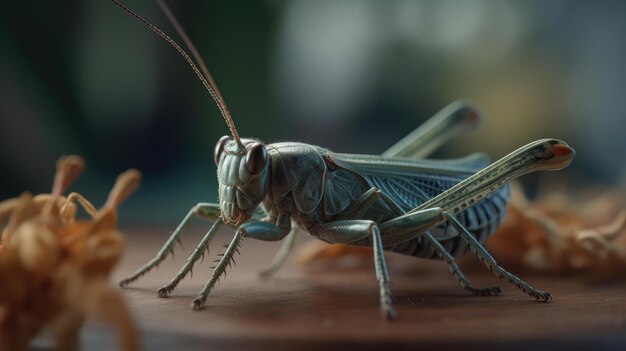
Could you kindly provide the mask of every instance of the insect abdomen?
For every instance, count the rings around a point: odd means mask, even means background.
[[[510,194],[510,185],[505,185],[472,206],[456,215],[459,220],[479,242],[483,242],[490,235],[494,232],[504,218],[508,201]],[[447,223],[443,223],[430,231],[433,235],[451,255],[456,256],[464,254],[467,250],[467,245],[461,240],[456,229]],[[412,256],[424,258],[440,258],[433,247],[421,237],[416,238],[388,249],[392,251]]]

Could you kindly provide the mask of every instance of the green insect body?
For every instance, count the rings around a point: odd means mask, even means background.
[[[209,293],[229,265],[243,238],[271,241],[286,240],[269,269],[262,273],[266,278],[278,269],[293,246],[297,231],[303,231],[318,239],[328,242],[373,247],[375,271],[379,286],[381,312],[388,319],[396,316],[392,303],[388,272],[383,252],[387,250],[422,258],[432,258],[444,260],[463,288],[475,295],[499,295],[500,287],[476,288],[463,274],[453,258],[470,250],[494,273],[537,300],[548,302],[553,297],[548,293],[535,289],[497,264],[481,243],[495,230],[504,216],[510,191],[507,182],[524,174],[539,170],[558,170],[570,164],[575,152],[564,142],[554,139],[537,140],[490,164],[486,155],[478,154],[455,160],[436,160],[424,159],[436,148],[457,135],[476,128],[481,122],[481,113],[473,104],[462,101],[451,104],[381,155],[339,154],[318,146],[292,142],[265,144],[257,140],[240,138],[222,97],[192,44],[165,4],[158,2],[203,69],[199,70],[183,49],[165,34],[117,1],[112,1],[145,24],[178,50],[189,63],[214,98],[230,129],[232,136],[224,136],[217,143],[214,154],[219,186],[219,203],[200,203],[193,207],[155,257],[120,284],[124,287],[155,267],[171,253],[180,234],[194,216],[206,217],[214,223],[177,275],[156,293],[165,298],[191,270],[195,262],[203,256],[218,229],[225,223],[235,229],[235,234],[205,286],[192,303],[194,310],[204,306]]]

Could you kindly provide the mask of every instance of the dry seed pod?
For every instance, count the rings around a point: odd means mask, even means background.
[[[39,218],[35,218],[22,224],[17,232],[11,245],[15,247],[18,253],[19,258],[24,267],[34,275],[42,278],[50,275],[59,261],[61,254],[58,238],[48,225]]]
[[[141,173],[134,168],[123,173],[118,176],[106,202],[102,209],[98,211],[93,221],[93,225],[89,230],[88,238],[86,242],[86,248],[85,252],[92,252],[85,262],[85,267],[93,273],[109,274],[114,265],[116,264],[123,246],[123,238],[116,229],[117,216],[116,212],[119,205],[133,192],[138,189],[141,178]]]
[[[141,178],[141,173],[135,169],[131,169],[124,172],[118,176],[114,185],[104,206],[104,208],[111,208],[115,209],[131,194],[138,189],[140,184]]]
[[[500,228],[487,243],[501,261],[508,265],[549,273],[563,272],[582,273],[593,273],[594,278],[615,279],[626,270],[626,210],[620,210],[625,204],[624,198],[614,195],[619,192],[604,192],[599,196],[595,195],[592,199],[576,194],[569,194],[563,191],[546,195],[533,202],[526,199],[520,187],[514,187],[508,213]],[[587,213],[601,208],[602,212],[590,217]]]
[[[63,199],[63,205],[61,206],[60,213],[65,223],[72,223],[76,217],[77,207],[74,201],[78,202],[91,218],[94,218],[96,214],[96,210],[94,206],[80,194],[74,192],[69,194],[67,198]]]
[[[117,262],[123,246],[123,237],[116,231],[117,213],[117,207],[134,191],[138,188],[141,177],[141,172],[131,169],[119,175],[104,206],[94,214],[92,221],[79,221],[66,227],[59,234],[64,250],[68,252],[70,256],[79,261],[92,273],[108,274]]]
[[[51,214],[55,216],[60,216],[59,211],[53,211],[53,207],[58,207],[57,199],[64,193],[67,188],[82,172],[84,168],[84,160],[78,156],[71,155],[69,156],[63,156],[57,161],[55,177],[54,178],[50,201],[47,202],[42,212],[46,214]]]
[[[32,195],[28,193],[23,193],[18,199],[9,218],[8,224],[5,230],[6,230],[7,241],[10,242],[12,237],[15,233],[18,227],[25,221],[39,214],[40,212],[34,204],[32,200]]]
[[[0,203],[0,223],[8,219],[8,226],[3,230],[0,260],[0,350],[26,350],[30,340],[44,327],[51,330],[56,339],[56,347],[61,350],[78,348],[78,333],[84,319],[95,317],[106,320],[117,327],[121,349],[131,351],[137,349],[137,340],[128,309],[119,293],[108,286],[108,276],[122,252],[123,240],[121,235],[116,229],[116,207],[139,185],[140,173],[133,170],[120,176],[112,190],[106,205],[98,212],[81,194],[73,193],[66,197],[61,196],[68,186],[83,169],[83,160],[73,155],[58,160],[52,194],[43,194],[33,197],[29,194]],[[83,207],[91,219],[87,220],[75,220],[78,204]]]

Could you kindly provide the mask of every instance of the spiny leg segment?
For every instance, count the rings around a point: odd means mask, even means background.
[[[435,249],[442,260],[446,262],[452,275],[456,278],[462,287],[473,295],[478,296],[499,296],[502,292],[501,288],[497,286],[486,288],[476,288],[471,282],[463,273],[457,264],[453,256],[434,238],[430,232],[427,232],[422,235]]]
[[[485,266],[497,276],[501,279],[505,278],[514,286],[518,289],[539,301],[548,302],[552,300],[551,294],[534,288],[519,278],[498,265],[496,261],[468,230],[457,220],[455,216],[448,212],[444,211],[444,215],[450,224],[452,224],[459,232],[462,238],[468,245],[470,249]]]
[[[210,229],[205,235],[192,253],[187,259],[185,264],[169,283],[157,290],[158,297],[166,298],[170,293],[186,275],[187,273],[191,272],[196,261],[201,257],[203,257],[205,252],[208,248],[213,238],[223,223],[222,217],[218,217],[218,218]]]
[[[424,232],[424,240],[428,240],[438,253],[442,260],[446,262],[452,275],[457,279],[463,288],[472,294],[478,296],[496,296],[501,294],[501,290],[500,287],[477,288],[471,282],[462,272],[452,256],[429,232]],[[387,195],[375,188],[371,188],[367,193],[371,193],[379,197],[397,216],[395,220],[399,219],[403,213],[399,206]],[[412,218],[416,226],[416,224],[425,220],[423,219]],[[411,225],[410,227],[412,232],[415,233],[415,226]],[[416,217],[410,215],[407,217]],[[388,225],[394,222],[388,223],[386,224]]]
[[[179,241],[180,236],[194,216],[204,217],[210,220],[216,220],[219,216],[220,210],[219,205],[210,203],[199,203],[193,207],[192,207],[176,229],[163,245],[155,257],[154,257],[147,263],[136,271],[130,276],[120,281],[119,286],[125,287],[159,265],[168,255],[173,253],[175,243]]]
[[[222,275],[226,273],[226,268],[230,266],[234,262],[233,258],[235,253],[238,253],[238,251],[243,233],[243,231],[240,227],[236,232],[231,242],[217,265],[213,271],[210,278],[198,296],[192,301],[191,305],[192,309],[197,310],[201,309],[203,307],[210,292]]]
[[[547,302],[552,298],[550,294],[533,288],[522,280],[500,267],[485,249],[453,215],[478,201],[486,194],[495,190],[507,182],[526,173],[539,170],[556,170],[566,167],[571,161],[575,152],[566,144],[561,141],[553,139],[545,139],[533,142],[516,150],[442,193],[425,202],[403,215],[392,219],[380,225],[385,247],[401,243],[420,235],[431,228],[423,227],[430,222],[434,226],[433,221],[441,222],[446,220],[457,229],[461,237],[482,262],[499,277],[506,278],[515,286],[535,299]],[[437,221],[437,208],[443,217]]]

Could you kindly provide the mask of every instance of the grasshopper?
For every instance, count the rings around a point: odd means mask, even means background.
[[[287,239],[266,275],[270,274],[278,268],[293,245],[297,229],[326,242],[373,247],[373,260],[380,293],[380,307],[383,316],[389,319],[396,317],[389,285],[389,276],[383,252],[390,251],[422,258],[437,258],[445,261],[461,286],[473,295],[500,295],[500,287],[476,288],[463,274],[453,258],[470,250],[494,274],[539,301],[549,302],[552,298],[549,293],[536,289],[498,265],[481,243],[495,230],[504,216],[510,192],[509,181],[531,171],[561,169],[569,165],[575,152],[563,141],[553,139],[538,140],[522,147],[490,165],[487,156],[475,154],[460,159],[446,160],[423,159],[438,146],[460,133],[475,127],[480,120],[480,112],[469,103],[459,102],[452,104],[381,155],[364,155],[336,153],[322,147],[294,142],[265,144],[259,140],[240,138],[223,98],[195,48],[168,8],[161,0],[156,0],[197,61],[200,69],[180,46],[163,32],[116,0],[111,0],[128,14],[140,21],[172,46],[184,57],[215,101],[232,134],[219,139],[214,152],[219,188],[219,203],[199,203],[193,206],[154,258],[119,284],[126,286],[155,267],[170,254],[183,229],[196,216],[208,219],[214,223],[171,282],[156,291],[159,297],[167,297],[204,254],[219,228],[225,224],[234,228],[235,233],[204,287],[190,305],[195,311],[203,307],[211,290],[230,264],[243,238],[271,241]]]

